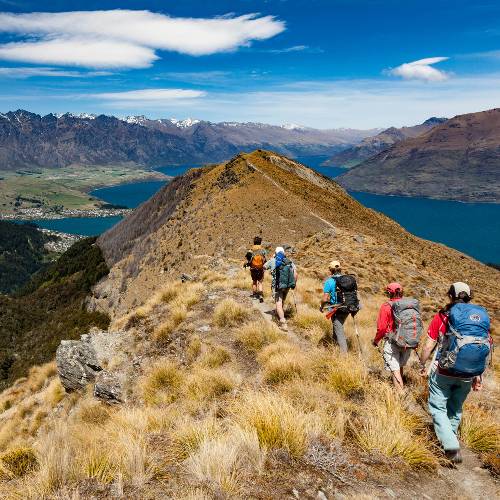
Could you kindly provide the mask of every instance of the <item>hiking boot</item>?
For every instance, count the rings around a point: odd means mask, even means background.
[[[286,321],[280,321],[279,324],[279,328],[284,331],[286,332],[288,331],[288,327]]]
[[[250,296],[250,298],[255,299],[259,298],[257,297],[259,296],[255,293],[252,293]]]
[[[261,303],[265,302],[264,301],[263,295],[260,295],[259,298],[259,302]]]
[[[453,464],[458,464],[462,463],[462,457],[460,449],[456,450],[445,450],[445,455],[448,460]]]

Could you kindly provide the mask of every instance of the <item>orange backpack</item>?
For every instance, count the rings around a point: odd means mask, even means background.
[[[265,261],[264,254],[263,256],[262,252],[258,252],[253,254],[251,259],[250,264],[251,269],[256,269],[260,270],[263,269]]]

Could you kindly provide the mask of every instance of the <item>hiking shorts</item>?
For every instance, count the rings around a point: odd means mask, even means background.
[[[281,299],[283,303],[284,303],[286,299],[289,289],[282,289],[278,290],[275,290],[273,293],[275,303],[279,302]]]
[[[257,269],[251,268],[250,271],[252,281],[257,282],[263,281],[264,277],[264,269]]]
[[[397,371],[406,365],[411,355],[412,349],[400,347],[395,343],[390,340],[386,340],[384,344],[383,355],[385,370],[393,372]]]

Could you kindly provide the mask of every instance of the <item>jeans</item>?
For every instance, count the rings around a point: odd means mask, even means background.
[[[338,345],[342,353],[347,353],[348,349],[347,342],[344,331],[344,324],[349,314],[349,312],[339,311],[332,317],[333,329],[332,336],[333,342]]]
[[[460,449],[457,434],[462,415],[462,407],[472,387],[472,380],[465,380],[441,375],[436,372],[429,377],[429,402],[428,400],[429,411],[432,416],[436,435],[445,451]]]

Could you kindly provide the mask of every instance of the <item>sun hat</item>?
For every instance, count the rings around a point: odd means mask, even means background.
[[[336,260],[334,260],[329,263],[329,269],[335,270],[333,269],[337,268],[340,268],[341,266],[340,262]]]

